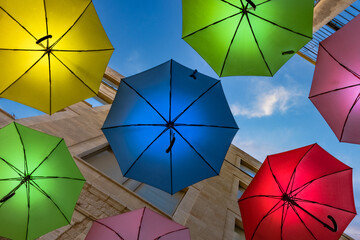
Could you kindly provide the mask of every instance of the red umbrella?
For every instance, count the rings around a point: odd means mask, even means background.
[[[360,97],[360,43],[360,15],[359,15],[331,36],[320,43],[316,66],[312,85],[309,97],[312,102],[316,107],[341,142],[347,142],[360,144],[360,129],[359,125],[360,119],[360,105],[359,101]]]
[[[290,151],[268,156],[249,186],[239,200],[239,205],[243,221],[246,239],[288,239],[304,240],[315,239],[338,240],[347,226],[356,215],[352,183],[352,169],[335,158],[324,150],[318,144],[314,144]]]
[[[141,209],[135,210],[127,213],[98,220],[94,222],[85,240],[97,240],[101,239],[112,240],[190,240],[190,236],[189,229],[162,216],[145,207]]]

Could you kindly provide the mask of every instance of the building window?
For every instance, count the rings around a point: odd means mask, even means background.
[[[160,209],[169,215],[173,215],[176,209],[186,192],[185,190],[178,192],[173,195],[170,194],[148,185],[129,178],[123,177],[120,168],[116,159],[110,147],[105,148],[90,154],[81,158],[83,159],[105,174],[124,186],[129,189],[136,193],[141,197],[152,204]]]
[[[252,177],[254,177],[256,175],[255,171],[254,171],[243,164],[242,163],[241,161],[240,165],[240,169],[244,172],[251,176]]]
[[[233,239],[231,240],[245,240],[245,235],[244,231],[241,227],[236,224],[235,225],[234,233],[233,235]]]
[[[3,98],[0,98],[0,108],[4,111],[10,115],[15,119],[17,119],[31,117],[42,115],[46,114],[45,113],[30,107],[14,101]]]
[[[238,190],[237,195],[237,199],[240,199],[244,192],[245,192],[245,188],[243,188],[240,184]]]
[[[108,103],[99,97],[97,96],[84,100],[88,103],[93,107],[95,107],[102,106],[107,104]]]

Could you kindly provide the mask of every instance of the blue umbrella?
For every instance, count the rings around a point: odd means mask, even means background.
[[[172,60],[171,60],[153,68],[122,80],[112,106],[102,129],[117,159],[124,176],[143,182],[167,192],[173,194],[188,186],[205,179],[219,174],[225,155],[234,136],[239,129],[231,112],[225,97],[220,81],[194,71]]]

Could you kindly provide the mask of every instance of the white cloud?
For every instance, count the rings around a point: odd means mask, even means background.
[[[244,116],[248,118],[259,118],[272,115],[277,112],[285,113],[286,111],[297,103],[298,97],[302,95],[297,89],[289,89],[282,86],[274,86],[269,83],[259,82],[254,94],[255,96],[253,101],[246,105],[240,104],[231,104],[231,109],[234,116]]]

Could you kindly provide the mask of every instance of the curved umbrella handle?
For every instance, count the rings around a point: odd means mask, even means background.
[[[194,72],[189,76],[192,77],[193,79],[197,79],[196,78],[195,74],[198,72],[195,68]]]
[[[256,9],[256,5],[254,4],[255,3],[250,0],[246,0],[246,2],[247,2],[252,6],[254,10]]]
[[[169,147],[166,149],[166,153],[169,153],[171,150],[175,142],[175,135],[173,132],[172,137]]]
[[[45,36],[41,38],[36,41],[36,44],[38,44],[47,39],[52,38],[52,35],[48,35],[46,36]]]
[[[334,227],[333,228],[330,226],[326,224],[324,224],[324,227],[328,228],[330,231],[335,232],[337,231],[337,224],[334,218],[330,215],[328,215],[328,217],[332,222]]]

